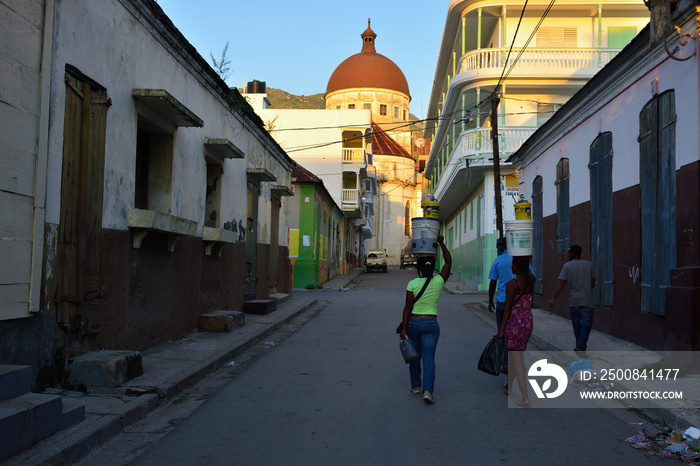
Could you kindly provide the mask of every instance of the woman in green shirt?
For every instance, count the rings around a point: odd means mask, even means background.
[[[411,281],[407,286],[406,298],[400,335],[401,339],[410,338],[415,347],[419,357],[409,364],[409,368],[411,383],[411,390],[417,394],[423,394],[423,400],[429,404],[435,403],[433,397],[435,374],[435,352],[440,333],[440,329],[437,319],[437,306],[444,284],[449,277],[452,263],[451,255],[444,243],[444,236],[438,236],[438,243],[441,248],[444,264],[439,274],[433,277],[436,256],[419,256],[418,261],[418,269],[419,277]],[[423,378],[421,386],[421,362],[423,373]],[[424,291],[420,293],[427,281],[428,283]]]

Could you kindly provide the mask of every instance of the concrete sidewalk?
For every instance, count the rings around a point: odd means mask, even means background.
[[[62,398],[72,398],[84,403],[86,410],[85,420],[56,434],[7,460],[4,465],[71,464],[124,429],[157,408],[165,401],[174,399],[206,376],[214,372],[291,322],[302,313],[318,306],[317,293],[323,291],[337,291],[350,285],[365,269],[357,268],[349,274],[339,275],[316,290],[295,290],[292,297],[278,304],[275,311],[266,315],[245,314],[245,326],[229,332],[196,332],[185,337],[142,351],[144,373],[109,393],[87,395],[80,392],[58,392]]]
[[[314,289],[296,288],[293,289],[293,293],[296,295],[304,296],[305,293],[330,292],[338,292],[342,289],[348,287],[359,275],[366,270],[363,268],[354,268],[349,274],[338,275],[332,279],[320,284],[318,288]]]
[[[570,319],[562,317],[546,310],[533,308],[533,331],[528,349],[549,352],[555,361],[558,357],[561,363],[585,359],[591,361],[596,368],[669,367],[664,361],[664,355],[595,330],[595,323],[589,339],[587,352],[577,354],[573,350],[575,340]],[[668,390],[683,391],[683,400],[664,400],[663,404],[644,402],[645,408],[634,409],[652,420],[665,422],[669,426],[683,431],[690,427],[700,428],[700,374],[697,370],[700,355],[694,355],[694,372],[680,376],[677,380],[668,383]],[[495,313],[488,312],[488,293],[483,291],[484,302],[468,306],[472,311],[486,321],[492,324],[495,332]],[[615,381],[615,388],[619,390],[649,390],[648,381],[640,380]],[[445,286],[445,291],[451,294],[474,294],[470,292],[459,292],[448,282]]]
[[[63,392],[62,397],[77,398],[86,405],[86,420],[62,431],[2,463],[9,465],[64,464],[72,463],[160,406],[163,401],[172,400],[205,377],[230,362],[292,321],[302,313],[318,305],[319,292],[338,292],[351,286],[364,269],[356,268],[351,274],[339,275],[316,290],[294,290],[293,297],[278,305],[276,311],[266,315],[246,314],[246,325],[229,333],[207,332],[196,332],[184,338],[170,342],[142,352],[144,373],[121,387],[120,393],[97,395]],[[535,329],[531,338],[532,346],[544,351],[566,351],[571,349],[573,334],[569,320],[539,309],[534,309]],[[602,351],[635,351],[643,361],[657,362],[661,355],[593,330],[589,341],[591,348]],[[700,427],[700,416],[697,407],[680,406],[676,409],[659,409],[646,412],[652,418],[661,420],[678,429],[685,429],[690,426]],[[681,381],[683,392],[693,393],[692,399],[696,404],[700,398],[700,380],[695,376]],[[471,306],[472,312],[489,322],[495,322],[495,315],[487,311],[487,294],[483,293],[485,302]],[[454,294],[467,294],[453,291],[447,283],[445,291]]]

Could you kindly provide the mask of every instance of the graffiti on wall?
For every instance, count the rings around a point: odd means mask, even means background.
[[[627,269],[628,273],[628,275],[633,284],[637,285],[636,284],[639,279],[640,275],[640,270],[639,266],[635,265],[636,266],[619,265],[619,267],[623,267]]]
[[[223,229],[226,230],[231,231],[238,234],[238,242],[245,242],[246,238],[246,229],[243,225],[242,220],[236,221],[236,219],[232,219],[232,220],[224,223]]]

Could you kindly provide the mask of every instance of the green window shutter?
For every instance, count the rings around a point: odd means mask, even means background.
[[[623,49],[637,34],[637,28],[634,26],[612,26],[607,29],[608,39],[608,43],[607,47],[610,48]]]
[[[474,202],[470,203],[470,230],[473,230],[474,228]]]

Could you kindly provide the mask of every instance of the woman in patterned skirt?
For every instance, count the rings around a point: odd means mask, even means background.
[[[525,257],[514,257],[512,263],[512,271],[517,276],[506,283],[506,295],[505,308],[499,332],[499,337],[505,337],[505,344],[511,355],[514,366],[510,366],[513,370],[509,371],[508,381],[504,387],[508,396],[512,387],[513,378],[517,379],[521,394],[521,399],[517,404],[522,407],[530,406],[530,401],[528,397],[523,353],[525,350],[533,328],[532,307],[532,300],[534,288],[535,278],[529,270],[529,259]]]

